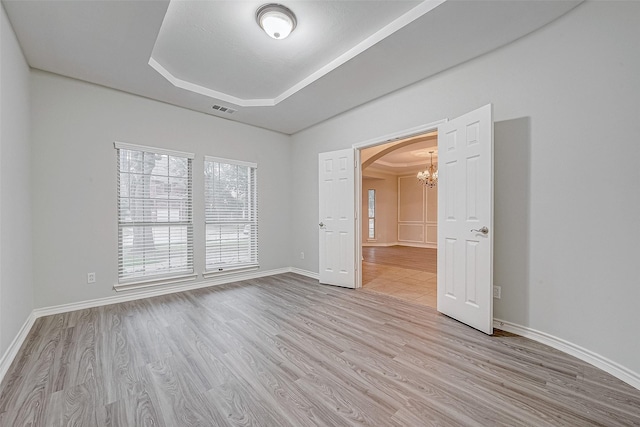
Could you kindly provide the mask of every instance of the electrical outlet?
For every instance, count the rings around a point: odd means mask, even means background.
[[[493,297],[497,299],[501,299],[501,286],[493,286]]]
[[[305,259],[305,255],[304,252],[300,252],[300,259],[303,260]]]
[[[95,283],[96,281],[96,276],[95,272],[90,272],[92,273],[87,273],[87,283],[90,284]]]

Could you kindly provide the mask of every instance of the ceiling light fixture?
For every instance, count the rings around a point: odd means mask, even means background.
[[[429,151],[431,157],[430,166],[425,170],[417,173],[417,179],[428,188],[432,188],[436,187],[437,182],[438,178],[438,172],[433,163],[433,155],[434,151]]]
[[[256,16],[256,20],[259,26],[271,37],[275,39],[284,39],[296,28],[297,22],[295,15],[290,9],[280,4],[272,3],[268,4],[264,4],[257,9]]]

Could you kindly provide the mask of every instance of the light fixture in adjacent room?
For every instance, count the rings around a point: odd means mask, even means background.
[[[256,16],[256,20],[260,27],[271,37],[275,39],[284,39],[296,28],[297,22],[295,14],[288,8],[280,4],[272,3],[268,4],[264,4],[257,9]]]
[[[433,155],[434,151],[429,151],[431,158],[430,164],[426,170],[418,172],[417,179],[423,184],[429,188],[433,188],[436,187],[438,178],[438,172],[433,163]]]

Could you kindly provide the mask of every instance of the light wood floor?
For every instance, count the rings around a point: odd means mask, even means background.
[[[437,249],[408,247],[404,246],[393,246],[389,247],[363,247],[362,278],[362,285],[365,289],[435,308],[437,307]]]
[[[364,290],[352,290],[320,285],[314,280],[293,274],[282,275],[46,317],[38,319],[0,387],[0,426],[194,426],[341,426],[346,425],[405,426],[448,425],[457,426],[640,425],[640,392],[584,362],[524,338],[503,334],[489,337],[437,313],[433,309]]]
[[[368,263],[383,265],[389,265],[397,267],[422,271],[437,274],[437,249],[427,248],[421,248],[395,245],[387,247],[369,247],[363,246],[362,250],[364,261]]]

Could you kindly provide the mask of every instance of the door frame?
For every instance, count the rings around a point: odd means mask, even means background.
[[[362,288],[362,175],[361,152],[362,149],[397,141],[433,131],[437,131],[438,126],[449,121],[446,117],[440,120],[410,128],[401,130],[385,135],[351,145],[355,152],[354,157],[356,165],[354,181],[355,200],[356,218],[355,225],[356,229],[354,234],[356,251],[355,255],[356,263],[355,288]]]

